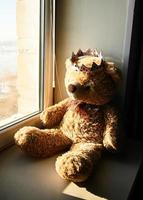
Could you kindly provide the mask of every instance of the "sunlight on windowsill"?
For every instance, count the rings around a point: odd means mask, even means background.
[[[105,200],[107,199],[98,196],[90,192],[84,187],[80,187],[76,184],[72,182],[70,183],[69,184],[65,189],[64,189],[62,193],[67,195],[76,197],[77,198],[87,200],[85,199],[90,199],[95,200],[93,199],[98,200]]]

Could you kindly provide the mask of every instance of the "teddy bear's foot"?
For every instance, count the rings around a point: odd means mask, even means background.
[[[14,136],[15,142],[22,150],[23,151],[35,157],[48,157],[68,147],[70,147],[71,143],[71,140],[66,137],[62,132],[60,129],[49,129],[41,130],[35,127],[32,127],[28,126],[19,130]]]
[[[56,170],[58,173],[63,179],[75,182],[82,182],[86,180],[90,174],[92,170],[93,165],[91,160],[88,158],[87,158],[80,154],[79,156],[77,153],[69,152],[65,154],[57,159],[56,164]]]
[[[57,158],[56,165],[56,170],[60,176],[64,179],[69,180],[75,182],[82,182],[86,180],[90,175],[91,174],[94,163],[94,160],[98,160],[100,156],[102,147],[102,145],[100,145],[92,143],[79,143],[73,145],[70,151]]]

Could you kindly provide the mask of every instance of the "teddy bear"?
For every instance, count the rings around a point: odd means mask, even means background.
[[[93,168],[101,156],[101,153],[106,149],[113,152],[119,151],[120,143],[120,130],[119,132],[120,121],[119,112],[113,101],[113,98],[118,90],[120,83],[122,79],[121,72],[115,65],[113,62],[107,62],[103,59],[102,55],[95,50],[89,49],[85,51],[79,49],[77,53],[72,53],[71,57],[66,59],[65,65],[66,67],[65,84],[68,97],[62,101],[45,109],[40,116],[44,128],[40,129],[35,127],[29,126],[21,128],[14,136],[15,142],[22,150],[30,155],[37,157],[49,157],[62,151],[65,152],[57,158],[55,165],[57,173],[64,179],[75,182],[84,182],[91,174]]]

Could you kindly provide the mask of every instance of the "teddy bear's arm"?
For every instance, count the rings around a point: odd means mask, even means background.
[[[103,143],[104,147],[108,149],[109,150],[113,151],[117,151],[119,147],[119,139],[118,141],[119,135],[119,114],[117,110],[114,106],[109,105],[105,108],[104,112],[105,122],[105,130],[103,136]]]
[[[68,107],[70,100],[71,102],[70,98],[68,98],[54,105],[47,108],[41,113],[40,118],[42,121],[45,127],[50,128],[51,128],[59,124],[61,121]]]

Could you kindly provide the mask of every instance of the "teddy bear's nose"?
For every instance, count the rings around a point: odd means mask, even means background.
[[[74,93],[76,91],[77,87],[75,85],[71,84],[69,84],[68,87],[68,91],[72,93]]]

